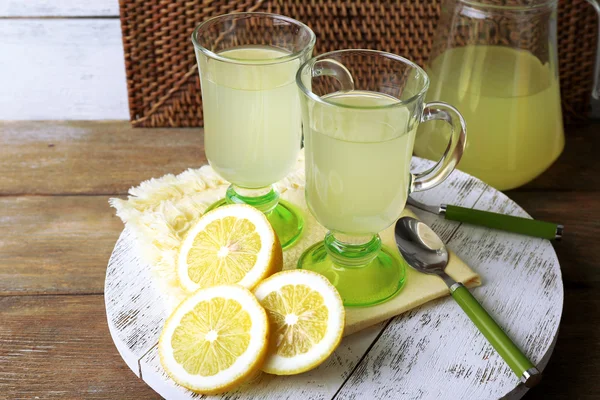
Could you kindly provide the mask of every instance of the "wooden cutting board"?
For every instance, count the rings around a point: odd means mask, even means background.
[[[318,368],[307,373],[291,377],[260,376],[255,381],[224,397],[231,399],[346,399],[408,398],[420,400],[470,398],[475,399],[520,398],[526,390],[503,361],[451,299],[445,298],[431,302],[398,316],[346,337],[332,357]],[[548,241],[445,221],[437,216],[414,209],[417,215],[434,229],[455,253],[482,276],[484,286],[474,289],[473,293],[535,363],[542,367],[547,363],[555,342],[562,311],[563,291],[560,267],[553,248]],[[168,399],[199,398],[170,380],[160,366],[156,346],[168,309],[166,302],[152,282],[149,266],[142,261],[131,232],[126,229],[118,240],[108,265],[105,287],[105,299],[109,327],[117,349],[131,369],[162,396]],[[447,203],[521,216],[528,216],[521,208],[501,193],[464,173],[456,170],[449,179],[437,188],[415,196],[418,200],[432,204]],[[415,159],[413,163],[416,169],[424,168],[426,161]]]

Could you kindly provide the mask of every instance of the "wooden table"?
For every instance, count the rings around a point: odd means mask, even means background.
[[[109,255],[123,226],[107,203],[109,197],[126,195],[127,189],[148,178],[174,173],[206,163],[200,129],[131,129],[126,122],[0,122],[0,217],[2,232],[0,243],[0,398],[15,399],[47,398],[124,399],[151,399],[159,397],[132,373],[121,359],[112,343],[107,327],[103,298],[104,276]],[[565,286],[565,306],[558,342],[542,384],[526,395],[525,399],[598,399],[600,395],[600,265],[597,255],[600,249],[600,200],[600,125],[568,126],[566,150],[558,162],[536,181],[507,194],[535,217],[566,224],[564,240],[555,246],[562,267]]]

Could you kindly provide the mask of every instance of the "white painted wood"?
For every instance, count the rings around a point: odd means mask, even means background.
[[[516,399],[526,391],[517,386],[517,379],[475,329],[456,304],[447,298],[432,302],[393,319],[390,324],[384,323],[347,337],[332,359],[315,371],[293,377],[283,378],[264,376],[234,393],[232,398],[291,399],[329,399],[333,397],[355,399],[402,398],[421,399],[495,399],[509,394]],[[555,339],[562,310],[563,294],[560,268],[553,249],[547,241],[444,221],[439,217],[415,210],[423,220],[430,224],[462,259],[483,275],[484,285],[474,292],[488,310],[536,362],[549,357]],[[131,236],[124,232],[117,245],[107,269],[106,290],[107,314],[112,334],[119,350],[133,370],[161,395],[169,399],[198,397],[173,383],[163,372],[154,348],[164,316],[160,297],[143,271],[147,269],[136,255]],[[415,196],[420,200],[434,204],[447,203],[526,215],[519,207],[503,195],[466,174],[457,171],[440,187]],[[427,162],[416,159],[414,164],[422,166]]]
[[[75,120],[108,119],[128,119],[128,108],[123,49],[121,39],[120,23],[118,19],[0,19],[0,107],[0,120],[46,120],[69,119]]]
[[[138,362],[157,342],[161,330],[149,327],[162,326],[166,317],[165,304],[148,271],[149,267],[142,259],[136,250],[132,233],[125,229],[116,245],[108,265],[105,287],[105,298],[109,328],[112,336],[121,355],[139,377]],[[416,193],[415,197],[419,200],[425,201],[434,197],[440,201],[468,207],[472,206],[486,188],[485,184],[472,177],[456,172],[449,177],[444,184],[425,193]],[[420,218],[432,226],[440,235],[446,241],[460,224],[452,222],[446,222],[433,215],[414,209]],[[412,167],[415,172],[430,167],[431,162],[414,157]],[[355,366],[348,366],[341,373],[339,383],[343,382],[347,373]],[[123,325],[123,321],[128,321],[127,316],[135,315],[135,324]],[[140,299],[136,290],[145,291],[144,299]],[[142,305],[139,301],[145,301]]]
[[[119,352],[130,368],[139,376],[139,369],[138,362],[141,356],[155,345],[165,320],[168,316],[166,310],[160,306],[162,299],[160,291],[155,288],[150,273],[150,266],[144,262],[137,249],[134,235],[126,228],[121,235],[110,258],[109,263],[113,267],[107,269],[105,285],[105,308],[111,312],[107,314],[109,330]]]
[[[254,380],[235,391],[226,394],[227,400],[259,399],[275,399],[279,400],[290,399],[330,399],[340,387],[340,382],[344,381],[367,350],[370,344],[374,341],[381,330],[388,323],[380,323],[343,339],[342,343],[331,357],[319,367],[306,373],[298,375],[281,377],[267,374],[262,374]],[[156,345],[140,362],[142,379],[166,399],[190,399],[197,398],[197,395],[181,387],[167,377],[160,363]],[[222,396],[213,396],[218,399]]]
[[[339,399],[407,398],[430,399],[455,398],[495,399],[505,396],[515,388],[518,379],[452,299],[445,298],[393,319],[356,371],[338,394]],[[562,311],[563,293],[560,269],[554,250],[548,241],[477,227],[462,225],[447,243],[464,261],[480,273],[484,285],[471,291],[510,336],[526,353],[537,364],[547,353],[557,334]],[[489,187],[475,204],[476,208],[522,216],[528,215],[503,194]]]
[[[410,195],[418,201],[435,205],[444,204],[450,204],[459,205],[465,207],[472,207],[488,186],[480,180],[456,170],[440,185],[424,192],[415,192]],[[454,231],[461,225],[459,223],[451,221],[446,221],[433,214],[414,208],[410,208],[422,221],[426,223],[445,241],[449,239]],[[420,172],[433,166],[433,162],[416,157],[412,157],[411,170],[413,173]]]
[[[0,17],[61,17],[84,16],[109,16],[118,17],[119,11],[118,0],[0,0]]]

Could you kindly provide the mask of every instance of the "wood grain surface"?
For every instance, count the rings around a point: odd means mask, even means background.
[[[0,16],[5,17],[103,17],[118,17],[119,13],[118,0],[59,0],[4,0],[0,2]]]
[[[102,293],[105,273],[105,266],[115,241],[122,229],[122,224],[108,204],[108,196],[5,196],[0,198],[0,220],[5,234],[0,242],[0,295],[69,293],[73,294]]]
[[[138,380],[121,359],[108,334],[103,298],[99,295],[83,296],[20,296],[0,297],[0,398],[13,400],[22,399],[149,399],[160,398],[149,388]]]
[[[119,18],[40,19],[0,18],[0,52],[2,56],[0,63],[0,119],[15,120],[71,119],[76,120],[105,119],[129,119],[124,57]],[[22,5],[29,1],[16,0]]]
[[[168,173],[178,173],[192,167],[198,167],[206,163],[203,148],[202,129],[132,129],[126,122],[0,122],[0,176],[0,194],[5,195],[27,194],[66,195],[78,194],[93,195],[101,194],[112,195],[126,194],[128,189],[151,177],[159,177]]]
[[[565,293],[563,316],[556,348],[545,373],[545,377],[540,386],[532,390],[525,398],[540,400],[570,400],[574,399],[589,400],[600,398],[600,297],[600,262],[597,255],[600,251],[600,186],[596,185],[583,192],[531,191],[513,191],[506,194],[537,218],[565,223],[565,237],[554,246],[561,264]],[[595,168],[596,174],[600,173],[599,161],[588,158],[591,169]]]
[[[600,121],[599,123],[565,127],[566,141],[564,152],[557,161],[544,173],[533,181],[511,192],[539,190],[546,190],[550,192],[550,197],[552,192],[577,191],[600,191],[600,160],[598,150],[600,146]],[[545,196],[539,195],[540,199]]]
[[[152,399],[158,397],[133,374],[119,356],[110,338],[105,318],[102,285],[108,256],[122,227],[105,202],[108,195],[122,195],[130,187],[147,178],[198,166],[205,162],[201,144],[200,130],[189,129],[158,130],[132,129],[124,122],[88,122],[74,123],[52,122],[2,122],[0,128],[0,216],[2,230],[0,242],[0,398],[93,398]],[[566,152],[545,174],[525,187],[507,194],[534,217],[565,224],[565,238],[554,245],[561,264],[565,289],[564,311],[558,341],[541,385],[526,395],[524,399],[600,399],[600,269],[597,255],[600,251],[600,163],[596,154],[600,140],[600,125],[567,128]],[[67,246],[61,235],[76,241],[80,246]]]

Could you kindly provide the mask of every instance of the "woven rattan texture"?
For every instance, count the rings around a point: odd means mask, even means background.
[[[336,49],[351,48],[380,49],[405,56],[423,65],[430,52],[438,16],[440,0],[354,1],[348,0],[187,0],[120,0],[120,9],[128,87],[130,118],[135,127],[189,127],[202,126],[201,92],[195,57],[190,38],[195,25],[209,17],[236,11],[263,11],[287,15],[306,23],[315,31],[317,38],[315,54]],[[564,115],[567,123],[585,119],[589,106],[589,94],[592,84],[597,30],[596,13],[585,0],[561,0],[559,4],[558,23],[559,64]]]

